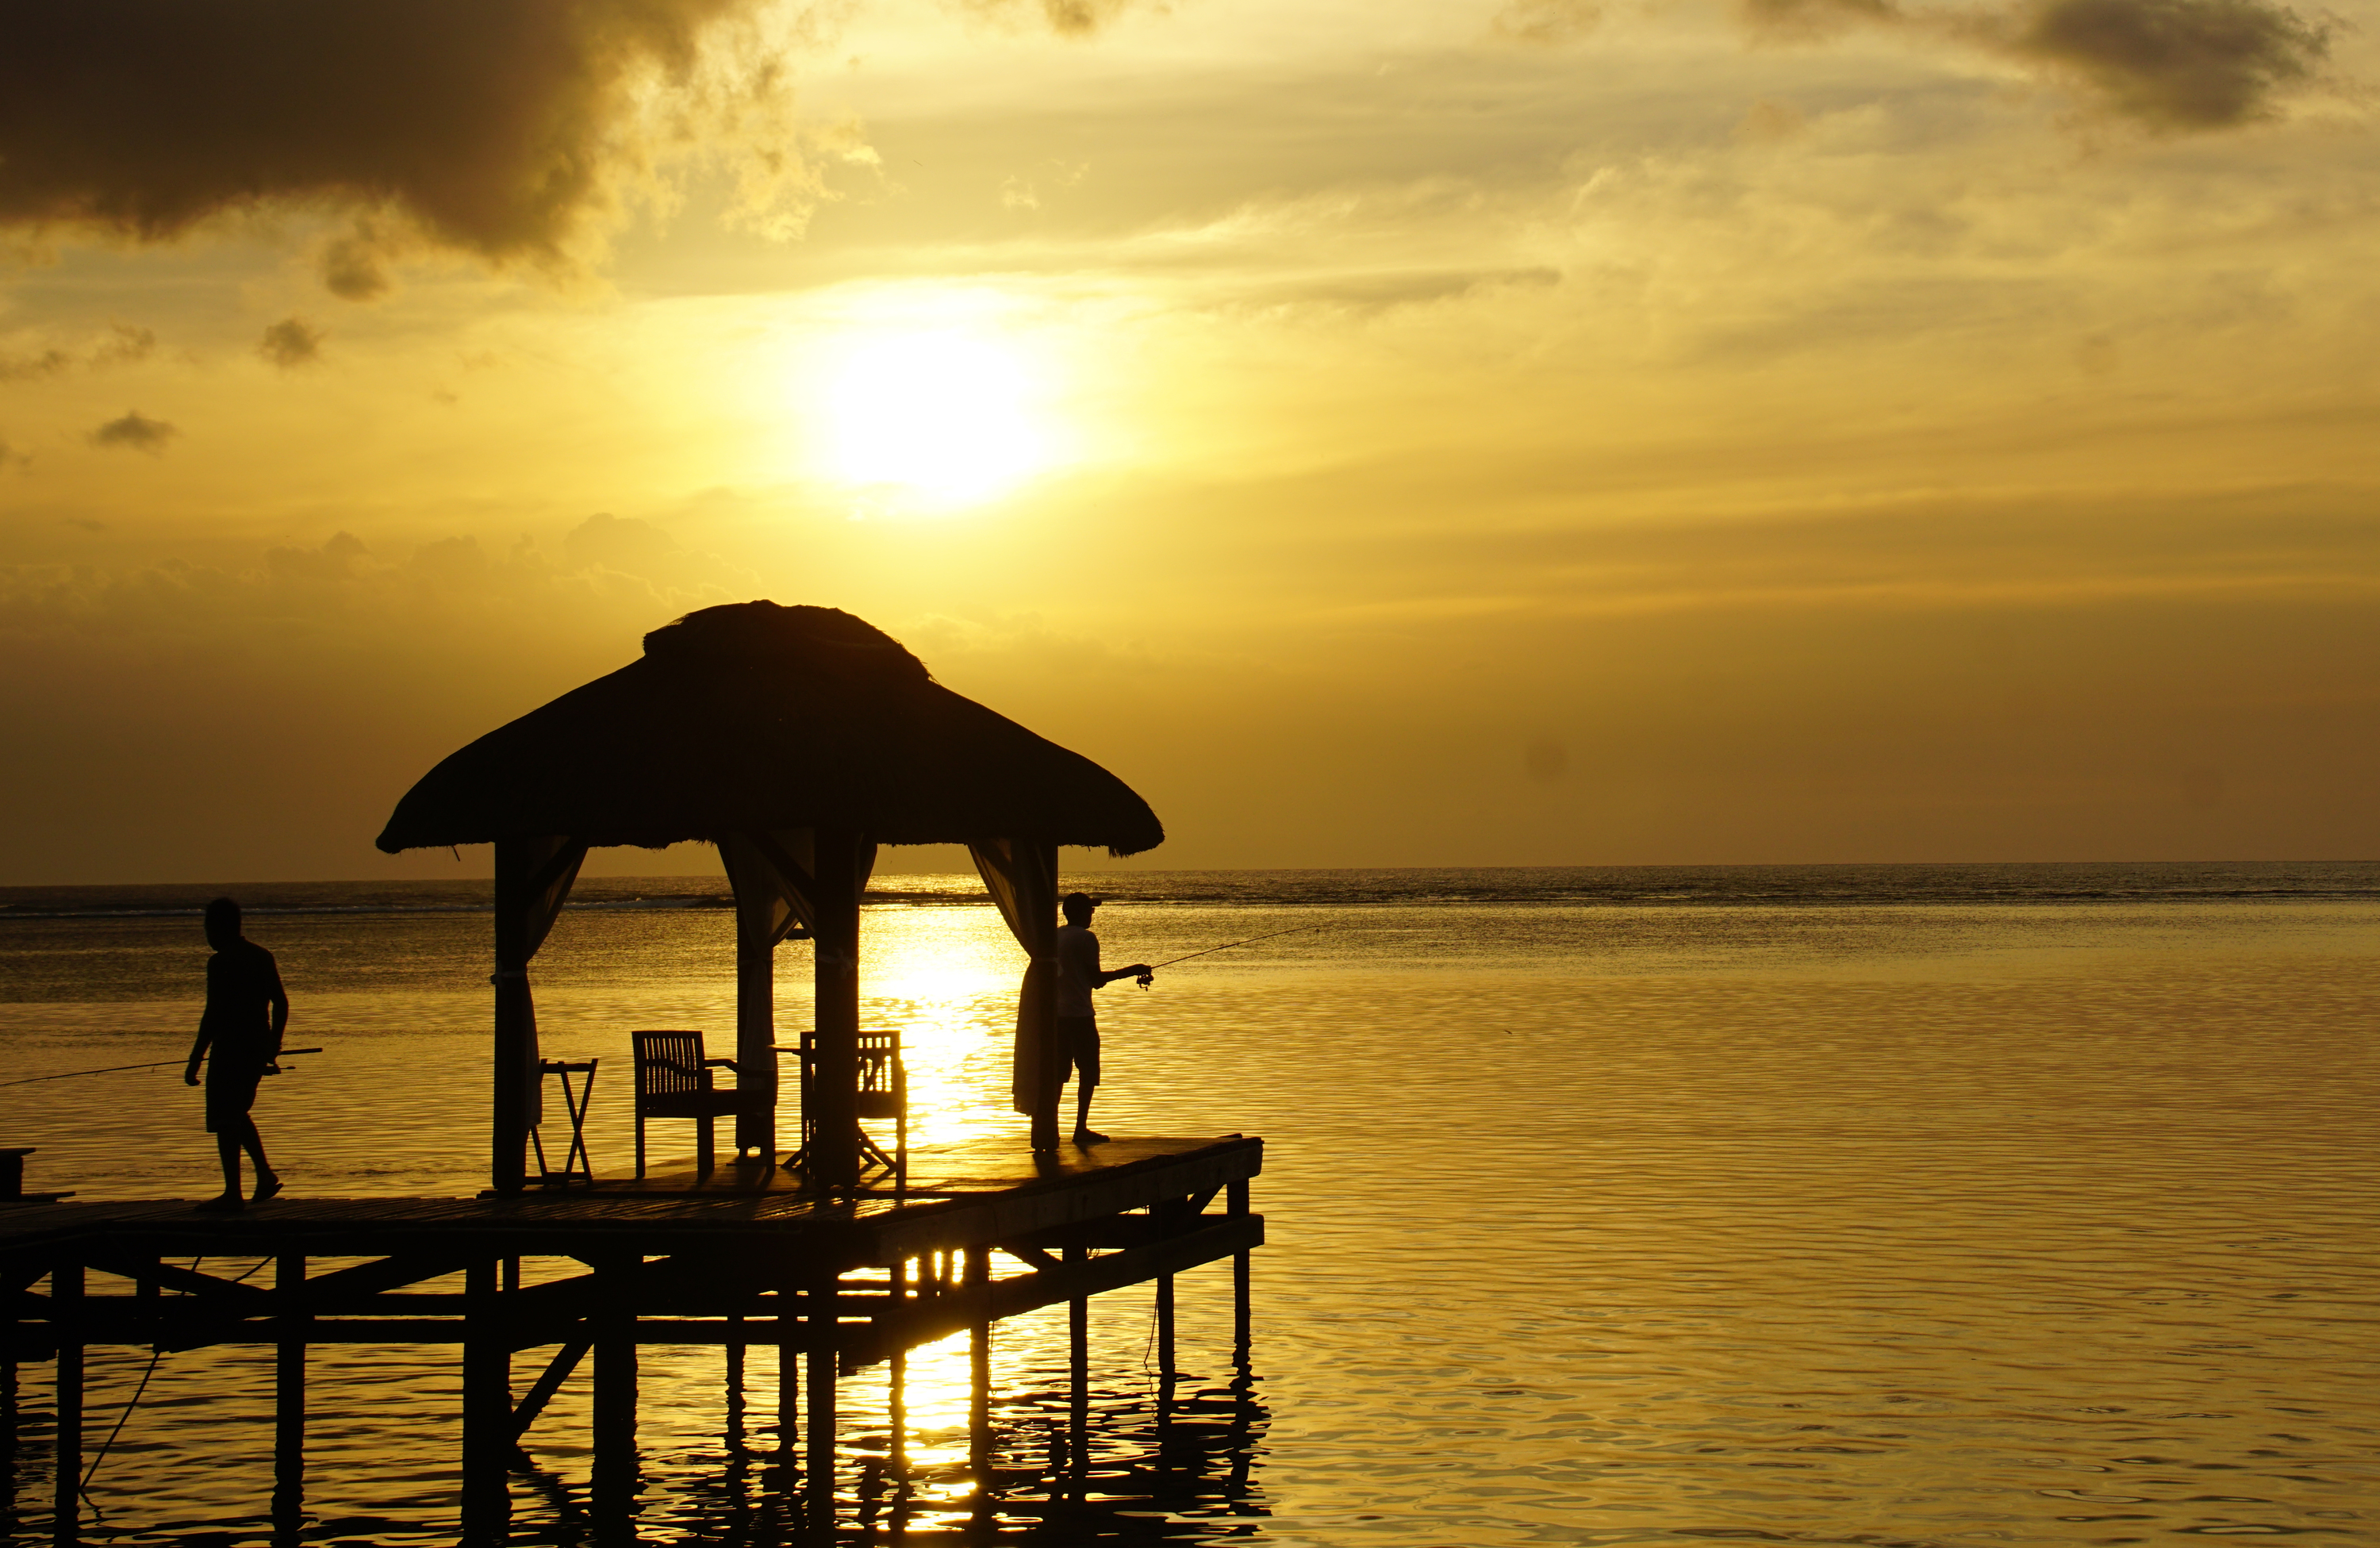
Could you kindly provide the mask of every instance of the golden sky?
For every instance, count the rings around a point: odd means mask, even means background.
[[[2269,0],[1057,0],[1030,4],[756,0],[86,0],[0,12],[0,883],[455,875],[449,856],[382,858],[370,843],[404,788],[452,748],[636,654],[639,634],[698,605],[759,597],[845,607],[903,639],[943,680],[1122,774],[1168,823],[1151,867],[2374,857],[2380,593],[2380,180],[2374,4],[2293,11]],[[609,868],[693,869],[675,854],[613,856]]]

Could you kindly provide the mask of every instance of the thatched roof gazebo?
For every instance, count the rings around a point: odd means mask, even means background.
[[[1098,846],[1125,856],[1160,844],[1163,830],[1145,800],[1104,768],[935,683],[917,657],[869,624],[836,609],[755,602],[705,608],[645,637],[643,657],[490,733],[442,761],[404,797],[377,842],[382,851],[492,842],[496,852],[494,1188],[509,1192],[524,1186],[526,1131],[536,1119],[538,1049],[528,966],[560,911],[589,847],[706,841],[718,846],[735,895],[738,933],[737,1086],[750,1094],[737,1118],[737,1149],[774,1155],[773,949],[800,925],[815,942],[817,1052],[814,1182],[846,1188],[858,1177],[855,1117],[858,906],[880,844],[965,843],[1027,957],[1014,1091],[1020,1111],[1038,1098],[1060,845]]]

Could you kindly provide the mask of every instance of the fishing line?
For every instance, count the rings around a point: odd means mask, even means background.
[[[1288,929],[1206,948],[1158,964],[1150,965],[1149,972],[1153,974],[1158,969],[1166,968],[1220,951],[1267,940],[1292,933],[1304,932],[1327,928],[1323,925],[1310,925]],[[1139,986],[1145,990],[1149,986],[1145,981]]]
[[[145,1392],[166,1351],[160,1346],[155,1350],[132,1396],[128,1402],[106,1440],[98,1450],[78,1486],[77,1493],[97,1516],[103,1519],[103,1509],[87,1494],[89,1485],[107,1454],[122,1432]],[[195,1273],[205,1259],[202,1255],[192,1260],[191,1272]]]
[[[115,1073],[187,1064],[185,1059],[169,1059],[128,1066],[66,1072],[0,1082],[0,1087],[110,1073]],[[321,1047],[281,1050],[274,1059],[323,1052]]]
[[[101,1506],[87,1494],[89,1484],[139,1404],[166,1351],[160,1347],[155,1350],[134,1393],[126,1405],[110,1434],[93,1457],[78,1488],[78,1493],[96,1514]]]

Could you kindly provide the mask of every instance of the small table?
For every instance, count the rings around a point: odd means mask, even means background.
[[[550,1166],[541,1142],[541,1125],[530,1132],[540,1170],[536,1182],[545,1186],[592,1186],[591,1160],[587,1150],[583,1129],[599,1058],[577,1061],[540,1059],[540,1080],[551,1075],[560,1081],[564,1103],[570,1119],[571,1140],[562,1169]],[[574,1088],[573,1074],[584,1076]]]
[[[53,1202],[72,1195],[74,1190],[26,1193],[22,1188],[24,1157],[35,1152],[35,1147],[0,1149],[0,1203],[20,1202],[24,1203]]]
[[[806,1172],[809,1169],[811,1147],[808,1138],[812,1116],[809,1108],[810,1045],[806,1042],[794,1043],[773,1043],[769,1046],[773,1054],[795,1055],[800,1061],[798,1077],[802,1109],[799,1121],[806,1140],[782,1164],[786,1170]],[[863,1129],[856,1133],[857,1147],[864,1171],[868,1164],[900,1175],[906,1175],[901,1161],[884,1152]]]

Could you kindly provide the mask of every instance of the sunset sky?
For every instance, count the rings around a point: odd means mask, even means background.
[[[2380,856],[2380,6],[2290,10],[2265,0],[1050,0],[1042,5],[475,0],[0,2],[1,884],[476,875],[485,856],[378,855],[370,842],[403,790],[454,747],[636,655],[640,634],[699,605],[759,597],[844,607],[901,638],[947,684],[1105,763],[1148,796],[1172,835],[1148,867],[2342,858]],[[590,870],[693,870],[701,857],[615,852]]]

